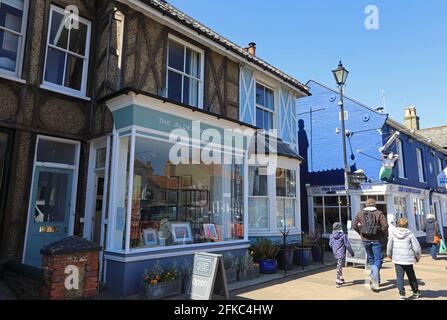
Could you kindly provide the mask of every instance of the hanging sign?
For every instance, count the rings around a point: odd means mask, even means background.
[[[438,175],[437,179],[438,181],[438,185],[441,187],[446,187],[447,189],[447,168],[446,168]]]
[[[229,300],[229,296],[223,260],[223,256],[221,255],[205,253],[195,253],[194,258],[193,270],[192,274],[190,296],[191,300],[203,300],[224,299]]]

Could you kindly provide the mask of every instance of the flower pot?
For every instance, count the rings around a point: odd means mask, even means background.
[[[281,248],[278,254],[278,259],[277,257],[279,268],[283,270],[290,270],[293,268],[294,258],[294,249],[292,248]]]
[[[238,279],[238,272],[236,268],[228,268],[230,269],[226,269],[226,277],[227,283],[232,283],[237,281]]]
[[[311,249],[312,255],[312,259],[314,262],[318,262],[321,263],[323,259],[322,250],[321,252],[322,248],[321,246],[313,246]]]
[[[294,253],[294,264],[300,266],[309,266],[310,262],[311,252],[311,248],[305,248],[297,247]]]
[[[275,259],[271,259],[269,260],[260,260],[259,263],[260,269],[260,273],[267,274],[269,274],[276,273],[277,269],[277,262]]]
[[[181,294],[182,288],[182,279],[178,279],[170,282],[164,282],[154,285],[143,284],[144,288],[143,292],[147,300],[157,300]]]
[[[260,272],[260,268],[259,264],[254,264],[246,270],[238,270],[238,281],[244,281],[253,279],[259,277]]]

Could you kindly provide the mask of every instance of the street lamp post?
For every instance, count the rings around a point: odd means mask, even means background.
[[[344,98],[344,88],[349,71],[345,69],[341,61],[340,61],[337,69],[332,71],[339,89],[340,93],[340,97],[339,104],[340,108],[341,128],[343,148],[344,170],[344,181],[346,194],[347,204],[347,209],[348,219],[352,219],[351,214],[350,188],[349,175],[350,169],[348,165],[347,154],[346,136],[345,121]]]

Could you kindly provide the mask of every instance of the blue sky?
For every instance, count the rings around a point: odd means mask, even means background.
[[[311,79],[317,80],[333,87],[334,81],[331,72],[341,59],[350,72],[346,89],[346,94],[372,107],[382,106],[381,91],[385,90],[387,111],[394,119],[403,122],[404,106],[416,104],[422,127],[447,125],[447,102],[445,98],[447,94],[447,1],[443,0],[391,0],[311,0],[282,0],[278,1],[256,0],[228,0],[222,1],[200,0],[167,0],[172,4],[239,45],[245,46],[252,41],[257,43],[257,55],[304,83]],[[379,30],[367,30],[363,25],[367,16],[364,12],[366,5],[376,5],[379,10]]]

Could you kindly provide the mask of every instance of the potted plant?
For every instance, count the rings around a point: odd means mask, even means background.
[[[297,265],[305,267],[305,266],[309,266],[310,262],[311,252],[311,246],[309,240],[309,235],[303,232],[302,236],[301,243],[296,246],[294,257],[294,264]]]
[[[225,271],[226,273],[226,277],[227,283],[232,283],[237,281],[238,265],[238,258],[234,257],[231,253],[228,252],[223,255]]]
[[[261,273],[275,273],[277,269],[277,264],[276,257],[278,253],[279,249],[273,243],[270,239],[264,238],[258,238],[252,247],[251,251],[254,258],[257,263],[259,263]]]
[[[238,270],[237,275],[238,281],[243,281],[253,279],[259,276],[260,271],[260,267],[258,263],[255,263],[253,258],[247,251],[246,253],[238,258],[237,268]]]
[[[294,256],[294,252],[295,246],[293,245],[288,244],[288,240],[287,240],[290,232],[290,228],[289,230],[286,225],[284,228],[280,230],[282,234],[283,238],[283,242],[280,246],[279,244],[278,261],[279,267],[286,272],[288,271],[286,270],[291,270],[293,267]]]
[[[309,241],[311,244],[312,261],[317,262],[323,263],[323,254],[322,252],[323,248],[323,244],[321,235],[317,232],[311,232],[309,235]]]
[[[142,293],[144,297],[149,300],[156,300],[165,298],[181,294],[182,288],[182,280],[178,271],[175,266],[171,268],[165,269],[162,268],[158,260],[155,265],[150,271],[146,270],[143,275],[142,282]]]

